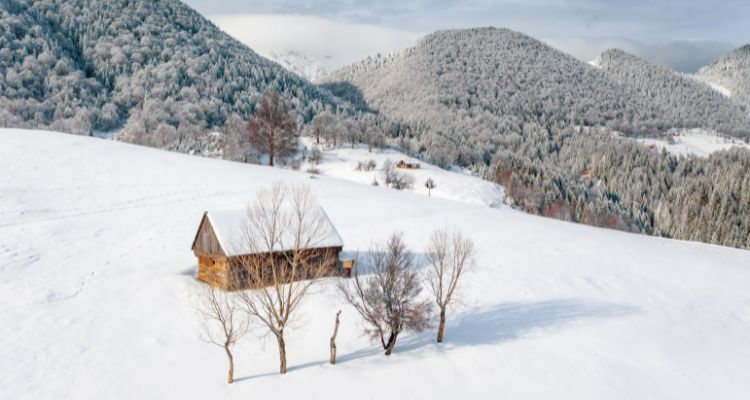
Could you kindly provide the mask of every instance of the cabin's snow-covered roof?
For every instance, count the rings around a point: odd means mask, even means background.
[[[268,251],[268,249],[262,249],[252,248],[245,237],[246,233],[245,229],[248,213],[246,209],[233,209],[231,210],[212,210],[206,211],[206,215],[212,226],[218,241],[226,256],[229,257]],[[323,209],[317,209],[321,216],[323,223],[320,235],[312,242],[303,247],[312,249],[317,248],[343,247],[343,241],[329,218]],[[285,251],[292,250],[294,246],[294,239],[289,233],[279,238],[278,243],[274,244],[273,251]],[[264,238],[257,237],[258,242],[263,242]]]

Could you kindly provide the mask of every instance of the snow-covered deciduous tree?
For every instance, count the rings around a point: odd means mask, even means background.
[[[447,308],[457,297],[459,284],[465,273],[472,271],[475,267],[475,246],[473,241],[458,231],[445,229],[436,230],[431,236],[425,255],[428,264],[427,277],[427,285],[434,298],[439,310],[439,321],[436,340],[439,344],[443,342],[445,329]]]
[[[411,189],[414,187],[415,179],[412,175],[406,172],[394,171],[391,175],[390,180],[390,184],[391,188],[399,190]]]
[[[328,134],[328,130],[330,129],[334,122],[334,118],[329,111],[326,110],[314,116],[308,127],[309,135],[315,138],[316,144],[320,144],[320,138],[326,138]]]
[[[92,1],[61,2],[54,0],[13,0],[0,9],[0,108],[16,118],[2,118],[2,127],[25,126],[39,128],[52,128],[79,134],[118,130],[130,119],[137,119],[142,129],[139,134],[117,136],[125,140],[142,139],[137,144],[152,145],[151,136],[160,124],[172,125],[179,133],[188,125],[198,130],[193,142],[169,138],[170,149],[201,154],[219,155],[215,148],[208,148],[206,133],[220,131],[231,115],[248,121],[263,90],[273,84],[296,116],[308,122],[315,113],[327,108],[349,113],[349,106],[325,91],[253,52],[182,2],[141,0],[100,2]]]
[[[391,354],[401,333],[405,331],[420,332],[426,329],[429,325],[431,306],[429,301],[421,298],[422,285],[414,264],[414,256],[405,245],[402,234],[393,234],[384,245],[373,246],[365,258],[358,261],[357,265],[367,267],[367,274],[360,271],[361,266],[356,268],[352,279],[341,281],[339,288],[346,301],[353,306],[364,320],[366,333],[373,338],[380,341],[386,356]]]
[[[273,88],[268,88],[264,93],[252,118],[248,124],[247,131],[250,142],[257,150],[268,155],[268,165],[273,166],[275,157],[287,157],[296,149],[297,141],[297,123],[287,104]]]
[[[390,187],[391,183],[394,179],[398,171],[397,171],[395,162],[391,159],[385,159],[382,165],[382,173],[384,182],[386,187]]]

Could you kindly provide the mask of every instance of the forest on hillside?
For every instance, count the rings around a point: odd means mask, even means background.
[[[457,165],[471,168],[484,177],[503,184],[514,205],[528,212],[583,223],[648,234],[740,247],[750,247],[750,179],[747,175],[750,157],[746,151],[736,150],[715,153],[707,159],[675,156],[643,147],[629,137],[660,136],[677,128],[698,127],[747,140],[750,125],[740,106],[717,97],[706,86],[632,58],[617,72],[614,67],[594,68],[525,35],[502,29],[480,29],[439,32],[429,36],[414,47],[386,57],[371,58],[332,74],[329,81],[349,83],[352,98],[360,97],[390,120],[386,127],[388,142],[410,154],[442,166]],[[624,53],[612,52],[609,57],[625,57]]]
[[[260,95],[270,84],[286,99],[301,121],[309,121],[313,115],[324,108],[342,108],[333,96],[259,55],[221,31],[209,21],[178,0],[151,1],[35,0],[3,0],[0,4],[0,126],[46,128],[78,134],[117,131],[123,140],[179,151],[205,153],[212,144],[209,131],[225,131],[236,134],[231,128],[240,120],[247,121]]]

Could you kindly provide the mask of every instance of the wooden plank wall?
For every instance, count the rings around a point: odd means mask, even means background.
[[[196,254],[202,254],[206,255],[215,254],[224,254],[213,228],[208,218],[204,215],[203,219],[196,237],[194,249],[193,249]]]

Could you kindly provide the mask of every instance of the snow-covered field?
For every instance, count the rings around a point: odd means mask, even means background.
[[[163,152],[106,140],[35,131],[0,130],[0,399],[327,398],[645,399],[746,399],[750,390],[750,290],[750,252],[707,245],[627,234],[531,216],[505,208],[497,209],[379,188],[322,176],[310,180],[309,174]],[[381,240],[394,230],[401,230],[414,250],[421,251],[432,229],[453,223],[477,241],[480,270],[465,280],[465,306],[450,313],[445,345],[433,344],[433,332],[403,338],[389,359],[359,333],[355,311],[343,305],[330,280],[320,285],[304,306],[297,329],[287,333],[290,373],[279,377],[275,342],[250,336],[236,350],[236,384],[225,384],[225,359],[221,349],[200,342],[191,309],[196,262],[189,248],[203,210],[245,205],[256,189],[277,180],[310,182],[350,251],[365,250],[372,240]],[[343,309],[338,345],[339,363],[333,367],[325,363],[335,310]]]
[[[470,204],[498,207],[504,203],[504,192],[502,186],[487,181],[463,171],[448,171],[408,156],[395,150],[389,149],[382,151],[374,149],[370,153],[365,145],[352,148],[338,148],[326,150],[323,146],[316,146],[322,149],[322,156],[320,164],[315,167],[323,175],[360,183],[366,185],[371,185],[375,179],[383,190],[395,190],[384,187],[383,165],[388,160],[395,162],[402,160],[408,163],[420,163],[420,169],[398,169],[400,173],[411,175],[414,179],[414,187],[405,191],[463,202]],[[366,163],[371,160],[376,163],[376,168],[371,171],[361,171],[356,168],[358,163]],[[311,138],[303,137],[303,145],[310,150],[315,146]],[[425,181],[430,178],[435,182],[435,187],[429,191],[425,186]],[[301,168],[306,171],[311,165],[306,164]]]
[[[707,132],[701,129],[693,129],[680,132],[672,138],[674,142],[670,143],[662,139],[638,139],[639,142],[647,146],[653,146],[660,150],[664,148],[671,154],[688,156],[690,154],[700,157],[707,157],[712,153],[716,151],[725,150],[735,147],[750,149],[750,146],[738,139],[721,136]]]

